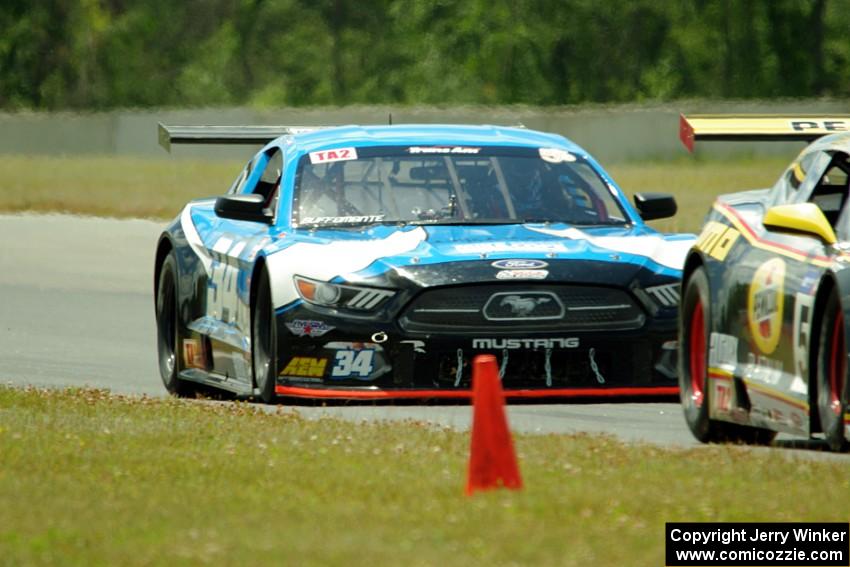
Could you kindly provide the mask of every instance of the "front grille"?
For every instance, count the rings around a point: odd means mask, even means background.
[[[628,292],[617,288],[574,285],[487,285],[455,286],[426,290],[412,300],[402,313],[399,322],[404,330],[410,332],[447,332],[493,330],[626,330],[641,328],[646,320],[643,311]]]

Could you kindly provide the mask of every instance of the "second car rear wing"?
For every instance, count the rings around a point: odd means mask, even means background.
[[[717,114],[713,115],[680,115],[680,139],[688,150],[693,153],[695,140],[740,141],[811,141],[827,134],[850,131],[850,115],[805,115]]]
[[[158,123],[158,137],[160,145],[170,153],[171,144],[265,144],[280,136],[309,132],[322,128],[320,127],[272,126],[171,126]]]

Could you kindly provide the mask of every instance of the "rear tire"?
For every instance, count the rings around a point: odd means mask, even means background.
[[[173,250],[166,257],[161,266],[156,299],[156,312],[158,359],[161,377],[166,390],[173,395],[180,397],[194,397],[198,391],[195,385],[179,378],[180,366],[179,352],[182,341],[178,312],[179,304],[177,293],[177,263]]]
[[[681,315],[679,325],[679,375],[680,397],[686,422],[696,439],[704,443],[722,443],[769,444],[775,436],[775,432],[765,429],[718,421],[709,419],[709,401],[708,360],[710,329],[710,297],[708,280],[702,267],[696,269],[686,283],[681,309]]]
[[[258,391],[260,399],[266,403],[274,403],[276,399],[275,389],[277,374],[277,334],[268,273],[265,269],[261,271],[252,313],[252,362],[254,385]]]
[[[838,452],[848,451],[848,444],[844,429],[844,417],[847,405],[847,347],[844,324],[844,317],[840,299],[834,289],[827,302],[821,322],[817,359],[817,408],[820,421],[826,440],[832,450]]]

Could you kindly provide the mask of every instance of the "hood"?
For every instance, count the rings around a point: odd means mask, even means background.
[[[499,281],[499,271],[516,271],[513,267],[503,268],[492,265],[498,260],[531,260],[545,263],[545,273],[530,274],[536,279],[627,285],[641,271],[651,276],[680,277],[686,254],[695,241],[694,235],[663,235],[645,227],[599,227],[582,230],[563,224],[528,224],[524,225],[376,227],[355,230],[326,228],[308,231],[298,230],[288,238],[278,240],[266,250],[268,265],[274,276],[273,292],[277,306],[297,298],[291,276],[297,274],[320,280],[378,285],[399,286],[406,281],[416,286]],[[524,274],[501,274],[511,276]]]
[[[583,230],[566,225],[527,224],[519,225],[387,227],[377,226],[365,230],[327,229],[299,232],[293,242],[274,256],[306,256],[312,265],[297,273],[326,280],[338,279],[352,282],[370,280],[393,271],[400,273],[444,264],[486,261],[487,265],[501,259],[520,259],[539,260],[549,264],[574,263],[580,261],[633,266],[634,271],[643,268],[655,273],[676,277],[680,275],[686,254],[695,241],[694,235],[663,235],[645,227],[597,227]]]

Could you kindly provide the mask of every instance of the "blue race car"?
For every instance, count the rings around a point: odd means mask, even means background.
[[[200,384],[272,402],[279,396],[357,399],[470,397],[471,358],[486,353],[496,354],[508,397],[567,397],[677,394],[676,343],[679,288],[684,258],[696,239],[691,235],[661,235],[643,221],[674,215],[677,205],[669,194],[637,194],[634,209],[614,182],[584,150],[560,136],[518,128],[436,125],[353,126],[318,129],[275,127],[160,126],[160,142],[169,150],[172,143],[264,144],[222,197],[191,201],[161,236],[156,252],[155,289],[159,366],[166,389],[176,395],[193,395]]]

